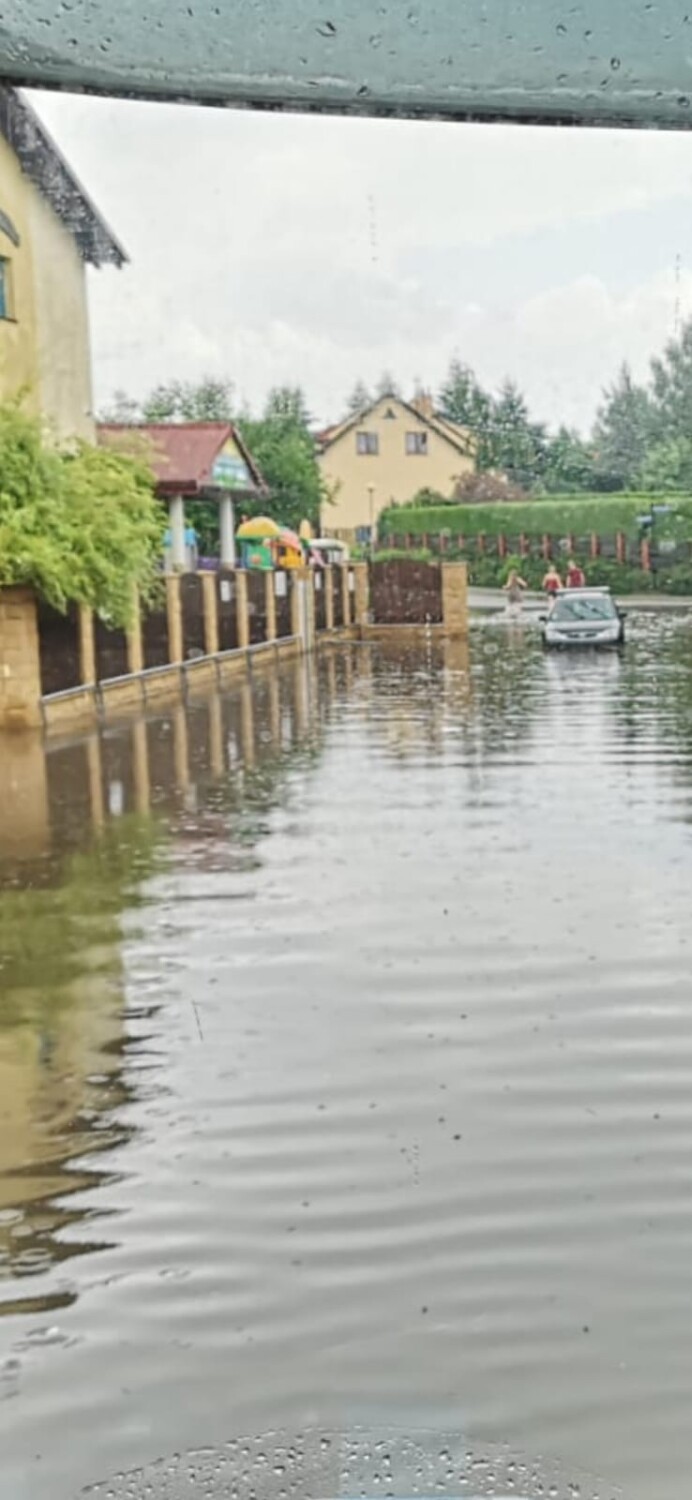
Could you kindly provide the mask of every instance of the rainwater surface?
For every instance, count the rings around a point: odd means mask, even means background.
[[[633,617],[624,654],[546,656],[530,623],[483,622],[466,643],[328,647],[316,660],[263,671],[243,687],[67,743],[2,745],[4,793],[0,827],[0,1488],[1,1500],[71,1500],[92,1484],[101,1497],[453,1494],[680,1500],[692,1465],[692,622],[686,614]]]

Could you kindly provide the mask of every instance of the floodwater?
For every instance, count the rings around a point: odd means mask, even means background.
[[[5,743],[0,833],[0,1495],[3,1500],[70,1500],[92,1484],[98,1497],[430,1493],[680,1500],[692,1465],[692,925],[692,620],[651,615],[633,619],[625,654],[545,657],[530,624],[485,621],[465,647],[346,647],[261,677],[250,687],[49,750]]]

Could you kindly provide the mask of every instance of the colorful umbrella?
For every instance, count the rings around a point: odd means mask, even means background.
[[[282,546],[291,548],[302,553],[302,545],[299,536],[293,530],[283,527],[280,531],[278,540]]]
[[[237,540],[248,541],[270,539],[277,539],[280,534],[280,527],[271,518],[264,516],[257,516],[242,523],[236,532]]]

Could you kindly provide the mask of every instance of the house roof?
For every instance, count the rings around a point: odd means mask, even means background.
[[[197,495],[208,488],[221,488],[213,482],[212,472],[215,462],[224,446],[230,440],[235,444],[251,475],[252,484],[247,488],[266,495],[267,487],[260,470],[237,428],[231,422],[189,422],[184,423],[128,424],[100,423],[97,428],[98,440],[101,444],[130,452],[142,458],[151,468],[157,481],[157,488],[162,495]]]
[[[414,404],[404,400],[399,396],[387,394],[379,397],[363,410],[351,415],[339,424],[332,425],[316,435],[316,440],[320,454],[324,452],[349,431],[359,425],[384,401],[398,406],[417,420],[433,430],[460,452],[467,455],[474,445],[474,436],[472,432],[449,421],[436,413],[427,415]]]
[[[100,214],[47,131],[27,101],[13,88],[0,83],[0,131],[14,152],[24,173],[33,183],[74,238],[82,261],[97,267],[109,263],[121,267],[127,260],[127,254]]]

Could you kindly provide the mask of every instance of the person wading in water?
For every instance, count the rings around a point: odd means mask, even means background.
[[[544,592],[550,596],[554,596],[562,587],[562,581],[554,563],[551,563],[542,581],[542,588]]]
[[[509,573],[504,588],[507,595],[508,607],[514,612],[518,611],[521,607],[523,592],[527,589],[528,585],[519,574],[517,569],[513,568]]]

